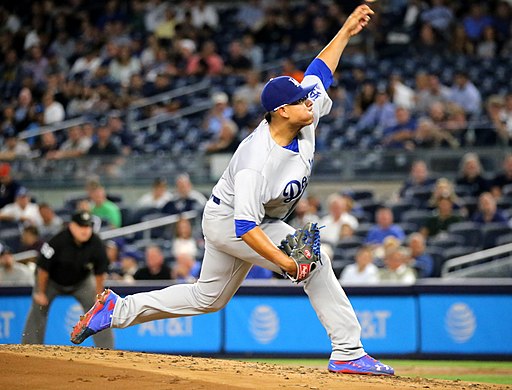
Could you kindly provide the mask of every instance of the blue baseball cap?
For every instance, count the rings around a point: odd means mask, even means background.
[[[294,102],[308,96],[311,91],[316,87],[316,84],[308,87],[302,87],[299,82],[292,77],[288,76],[280,76],[275,78],[270,79],[264,87],[261,96],[261,102],[266,111],[269,112],[274,111],[283,106]]]

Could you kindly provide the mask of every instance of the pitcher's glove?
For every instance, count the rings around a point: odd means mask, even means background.
[[[297,266],[297,274],[295,277],[285,272],[286,276],[294,282],[298,283],[308,278],[311,272],[317,267],[317,263],[321,263],[320,246],[320,235],[317,223],[310,223],[305,224],[301,229],[297,229],[294,234],[288,234],[278,247],[284,253],[293,259]]]

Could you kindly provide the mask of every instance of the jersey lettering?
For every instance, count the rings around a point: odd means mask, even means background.
[[[305,175],[300,183],[298,180],[292,180],[286,184],[282,194],[285,198],[283,203],[289,203],[294,200],[301,196],[308,184],[308,179]]]
[[[43,256],[48,259],[51,259],[55,253],[54,249],[47,243],[44,243],[41,248],[40,251]]]

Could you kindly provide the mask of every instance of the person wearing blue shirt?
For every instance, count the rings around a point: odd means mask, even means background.
[[[478,207],[478,211],[474,213],[472,220],[476,223],[483,225],[487,223],[502,223],[506,224],[508,221],[508,219],[504,212],[498,209],[496,201],[492,194],[489,192],[483,192],[479,197]]]
[[[404,240],[405,234],[403,230],[399,225],[393,224],[393,217],[392,210],[387,207],[382,207],[377,210],[376,215],[376,225],[372,227],[369,231],[365,241],[368,244],[382,244],[385,238],[389,236],[393,236],[402,241]]]

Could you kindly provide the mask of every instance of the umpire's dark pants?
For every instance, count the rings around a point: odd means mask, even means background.
[[[62,286],[49,279],[46,293],[49,302],[48,306],[40,306],[33,301],[25,326],[22,338],[22,344],[43,344],[45,335],[50,306],[53,300],[59,295],[71,295],[77,299],[84,309],[86,311],[94,305],[96,294],[96,285],[94,277],[91,276],[75,286]],[[114,349],[113,334],[111,329],[107,329],[93,336],[95,345],[98,347]],[[65,320],[62,318],[62,326],[65,326]]]

